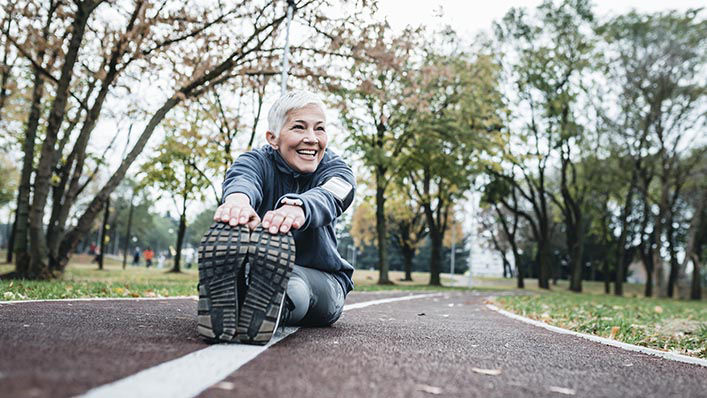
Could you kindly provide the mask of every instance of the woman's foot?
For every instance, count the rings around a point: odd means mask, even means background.
[[[251,243],[250,238],[250,232],[246,226],[242,225],[233,227],[226,223],[216,222],[211,226],[202,239],[199,248],[199,275],[198,332],[203,338],[211,342],[230,342],[235,341],[239,315],[240,303],[245,292],[245,271],[244,266]]]
[[[277,328],[283,307],[288,281],[294,265],[295,257],[295,243],[292,233],[282,234],[271,234],[258,225],[249,238],[251,242],[249,256],[250,271],[248,288],[238,321],[237,336],[240,342],[252,344],[265,344],[269,342]]]

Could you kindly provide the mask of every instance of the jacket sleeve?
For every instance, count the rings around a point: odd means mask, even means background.
[[[282,198],[301,199],[305,215],[305,222],[299,230],[322,227],[329,224],[341,215],[353,202],[355,191],[355,180],[352,169],[339,157],[333,159],[321,175],[317,177],[316,186],[300,194],[287,194],[278,200],[278,207]]]
[[[259,208],[263,195],[263,183],[265,179],[265,170],[262,160],[254,150],[240,155],[228,170],[222,188],[222,202],[225,201],[226,197],[233,193],[244,193],[249,197],[251,206],[255,209]]]

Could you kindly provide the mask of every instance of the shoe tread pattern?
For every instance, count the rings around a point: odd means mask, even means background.
[[[199,286],[198,321],[197,332],[206,340],[210,342],[230,342],[235,340],[239,306],[237,286],[238,275],[242,270],[247,255],[250,242],[248,229],[244,226],[233,227],[225,223],[215,222],[209,229],[203,237],[200,243],[198,255],[199,273]]]
[[[295,255],[295,242],[291,233],[283,234],[271,234],[259,226],[251,235],[251,241],[249,257],[251,266],[250,271],[250,282],[240,314],[237,331],[237,337],[241,342],[251,344],[265,344],[270,341],[277,327],[288,281],[294,265]]]

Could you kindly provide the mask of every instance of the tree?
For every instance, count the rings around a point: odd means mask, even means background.
[[[179,214],[179,222],[176,245],[176,254],[171,272],[180,272],[181,253],[187,225],[186,214],[190,202],[199,199],[203,200],[205,196],[203,191],[207,188],[210,182],[199,169],[199,163],[207,157],[205,149],[206,139],[200,133],[202,127],[198,117],[190,119],[187,112],[187,120],[182,122],[171,120],[166,124],[173,129],[172,134],[168,135],[164,142],[157,148],[155,156],[142,166],[142,170],[145,174],[142,185],[155,187],[162,191],[169,193]]]
[[[343,78],[333,79],[327,76],[324,83],[333,95],[342,120],[349,133],[347,137],[350,150],[361,155],[364,165],[371,170],[375,180],[376,214],[376,225],[378,253],[379,284],[392,284],[388,276],[386,215],[385,211],[386,191],[392,179],[398,172],[401,154],[409,136],[405,128],[410,102],[417,93],[411,87],[407,76],[414,68],[413,52],[418,40],[418,32],[409,29],[398,35],[393,35],[387,24],[377,23],[365,26],[354,32],[353,27],[338,38],[340,51],[346,53],[349,65]]]
[[[326,77],[324,83],[333,95],[342,120],[349,133],[347,137],[350,150],[361,155],[364,165],[371,170],[375,179],[376,215],[376,226],[378,253],[379,284],[392,284],[388,276],[387,245],[387,232],[385,209],[386,191],[399,166],[401,152],[406,144],[408,136],[404,127],[412,93],[407,75],[414,67],[413,53],[418,39],[418,32],[409,29],[398,35],[394,35],[386,23],[373,23],[360,28],[357,32],[350,31],[339,37],[341,51],[347,53],[349,64],[345,75],[336,79]]]
[[[392,239],[400,249],[404,263],[403,267],[405,274],[403,281],[412,281],[413,257],[427,236],[427,227],[423,210],[421,206],[413,199],[414,193],[410,191],[411,187],[397,183],[392,186],[391,193],[387,211],[388,217],[388,225],[392,226],[390,233]]]
[[[6,36],[32,65],[35,76],[33,100],[25,136],[25,158],[18,204],[18,244],[14,247],[18,255],[16,272],[19,277],[47,278],[64,267],[71,252],[90,229],[104,202],[120,182],[165,116],[176,106],[189,98],[196,98],[238,75],[235,71],[254,62],[265,52],[264,43],[273,38],[285,15],[283,7],[270,3],[227,6],[195,5],[172,7],[165,3],[160,8],[137,0],[128,8],[115,9],[121,16],[123,24],[109,24],[100,10],[101,1],[78,1],[73,5],[52,1],[46,8],[38,2],[28,0],[17,30],[19,37]],[[86,181],[84,170],[87,145],[108,97],[143,79],[149,80],[155,68],[162,69],[172,88],[160,106],[143,112],[148,120],[117,168],[78,217],[74,226],[67,230],[65,213],[69,214]],[[45,81],[53,87],[36,174],[32,183],[33,193],[29,218],[29,183],[31,179],[34,143],[39,122]],[[50,191],[56,211],[52,211],[52,234],[44,234],[43,217]],[[47,17],[43,29],[30,28],[40,14]],[[322,1],[298,1],[296,6],[305,9]],[[63,151],[68,142],[75,143],[68,153]]]
[[[700,17],[700,10],[691,10],[682,14],[674,12],[643,15],[633,12],[614,18],[599,29],[606,39],[611,68],[609,76],[616,82],[617,94],[624,113],[613,118],[636,144],[632,156],[634,160],[634,175],[632,182],[642,173],[647,175],[643,170],[655,168],[656,188],[656,197],[649,200],[658,207],[652,226],[652,246],[650,262],[655,269],[659,295],[664,296],[668,294],[668,280],[665,276],[662,254],[663,249],[671,243],[670,219],[674,209],[675,201],[684,182],[680,175],[686,175],[685,170],[679,170],[679,155],[684,147],[691,143],[704,125],[704,113],[700,111],[704,97],[704,85],[700,80],[700,66],[704,64],[707,56],[700,50],[704,45],[707,28],[707,22]],[[642,195],[650,195],[650,185],[644,181]],[[616,294],[621,294],[620,283],[617,276]],[[623,238],[619,243],[622,251],[624,243]],[[672,269],[678,267],[675,260]]]
[[[506,257],[507,248],[499,242],[507,242],[510,247],[513,257],[516,270],[517,284],[517,288],[524,288],[524,279],[525,271],[522,266],[518,235],[520,219],[519,200],[516,191],[515,185],[509,184],[507,179],[503,178],[493,178],[485,185],[480,205],[490,205],[493,211],[490,218],[495,222],[496,226],[490,225],[487,221],[485,224],[491,235],[494,246],[502,255],[503,262],[510,268],[510,264]],[[500,239],[501,235],[505,239]]]
[[[567,0],[558,2],[546,0],[538,7],[536,19],[530,19],[522,9],[511,9],[500,24],[495,25],[496,35],[502,44],[507,44],[511,65],[509,69],[510,81],[518,91],[518,98],[514,100],[516,108],[516,120],[524,124],[515,132],[516,141],[508,146],[506,158],[514,175],[519,176],[520,180],[506,177],[515,187],[521,197],[528,201],[532,208],[532,214],[523,210],[519,214],[530,223],[537,243],[537,260],[540,268],[539,287],[549,289],[550,263],[549,249],[551,214],[550,201],[554,198],[556,203],[561,205],[566,223],[568,243],[573,252],[574,275],[571,287],[576,291],[581,291],[581,264],[584,224],[581,217],[581,193],[571,187],[577,180],[572,177],[574,168],[574,152],[581,133],[573,108],[577,92],[577,76],[588,66],[590,44],[582,32],[593,19],[590,3],[585,0]],[[551,161],[558,151],[561,159],[561,191],[562,201],[556,200],[548,183]],[[527,153],[520,153],[513,147],[527,148]],[[530,115],[526,118],[519,115]]]
[[[405,149],[404,169],[408,177],[405,182],[413,187],[415,198],[423,208],[431,242],[430,273],[430,285],[440,285],[441,259],[443,240],[448,227],[454,205],[464,197],[472,185],[474,175],[483,170],[491,158],[504,144],[501,122],[502,103],[498,83],[499,68],[490,55],[481,51],[473,56],[453,49],[448,55],[429,51],[426,57],[426,63],[418,75],[419,92],[429,93],[427,98],[419,98],[422,110],[415,111],[407,128],[412,134],[411,145]],[[457,41],[453,32],[443,32],[442,40]]]

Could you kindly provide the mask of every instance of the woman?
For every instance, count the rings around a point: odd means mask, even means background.
[[[213,225],[203,238],[199,254],[199,333],[209,341],[236,341],[259,344],[267,344],[281,321],[288,325],[321,326],[331,325],[340,317],[346,295],[353,287],[352,277],[353,267],[340,256],[336,248],[335,221],[352,203],[355,190],[355,180],[350,167],[337,155],[327,149],[328,139],[324,106],[316,95],[303,91],[291,91],[279,98],[270,109],[268,116],[267,146],[242,154],[227,172],[223,187],[223,202],[215,212]]]

